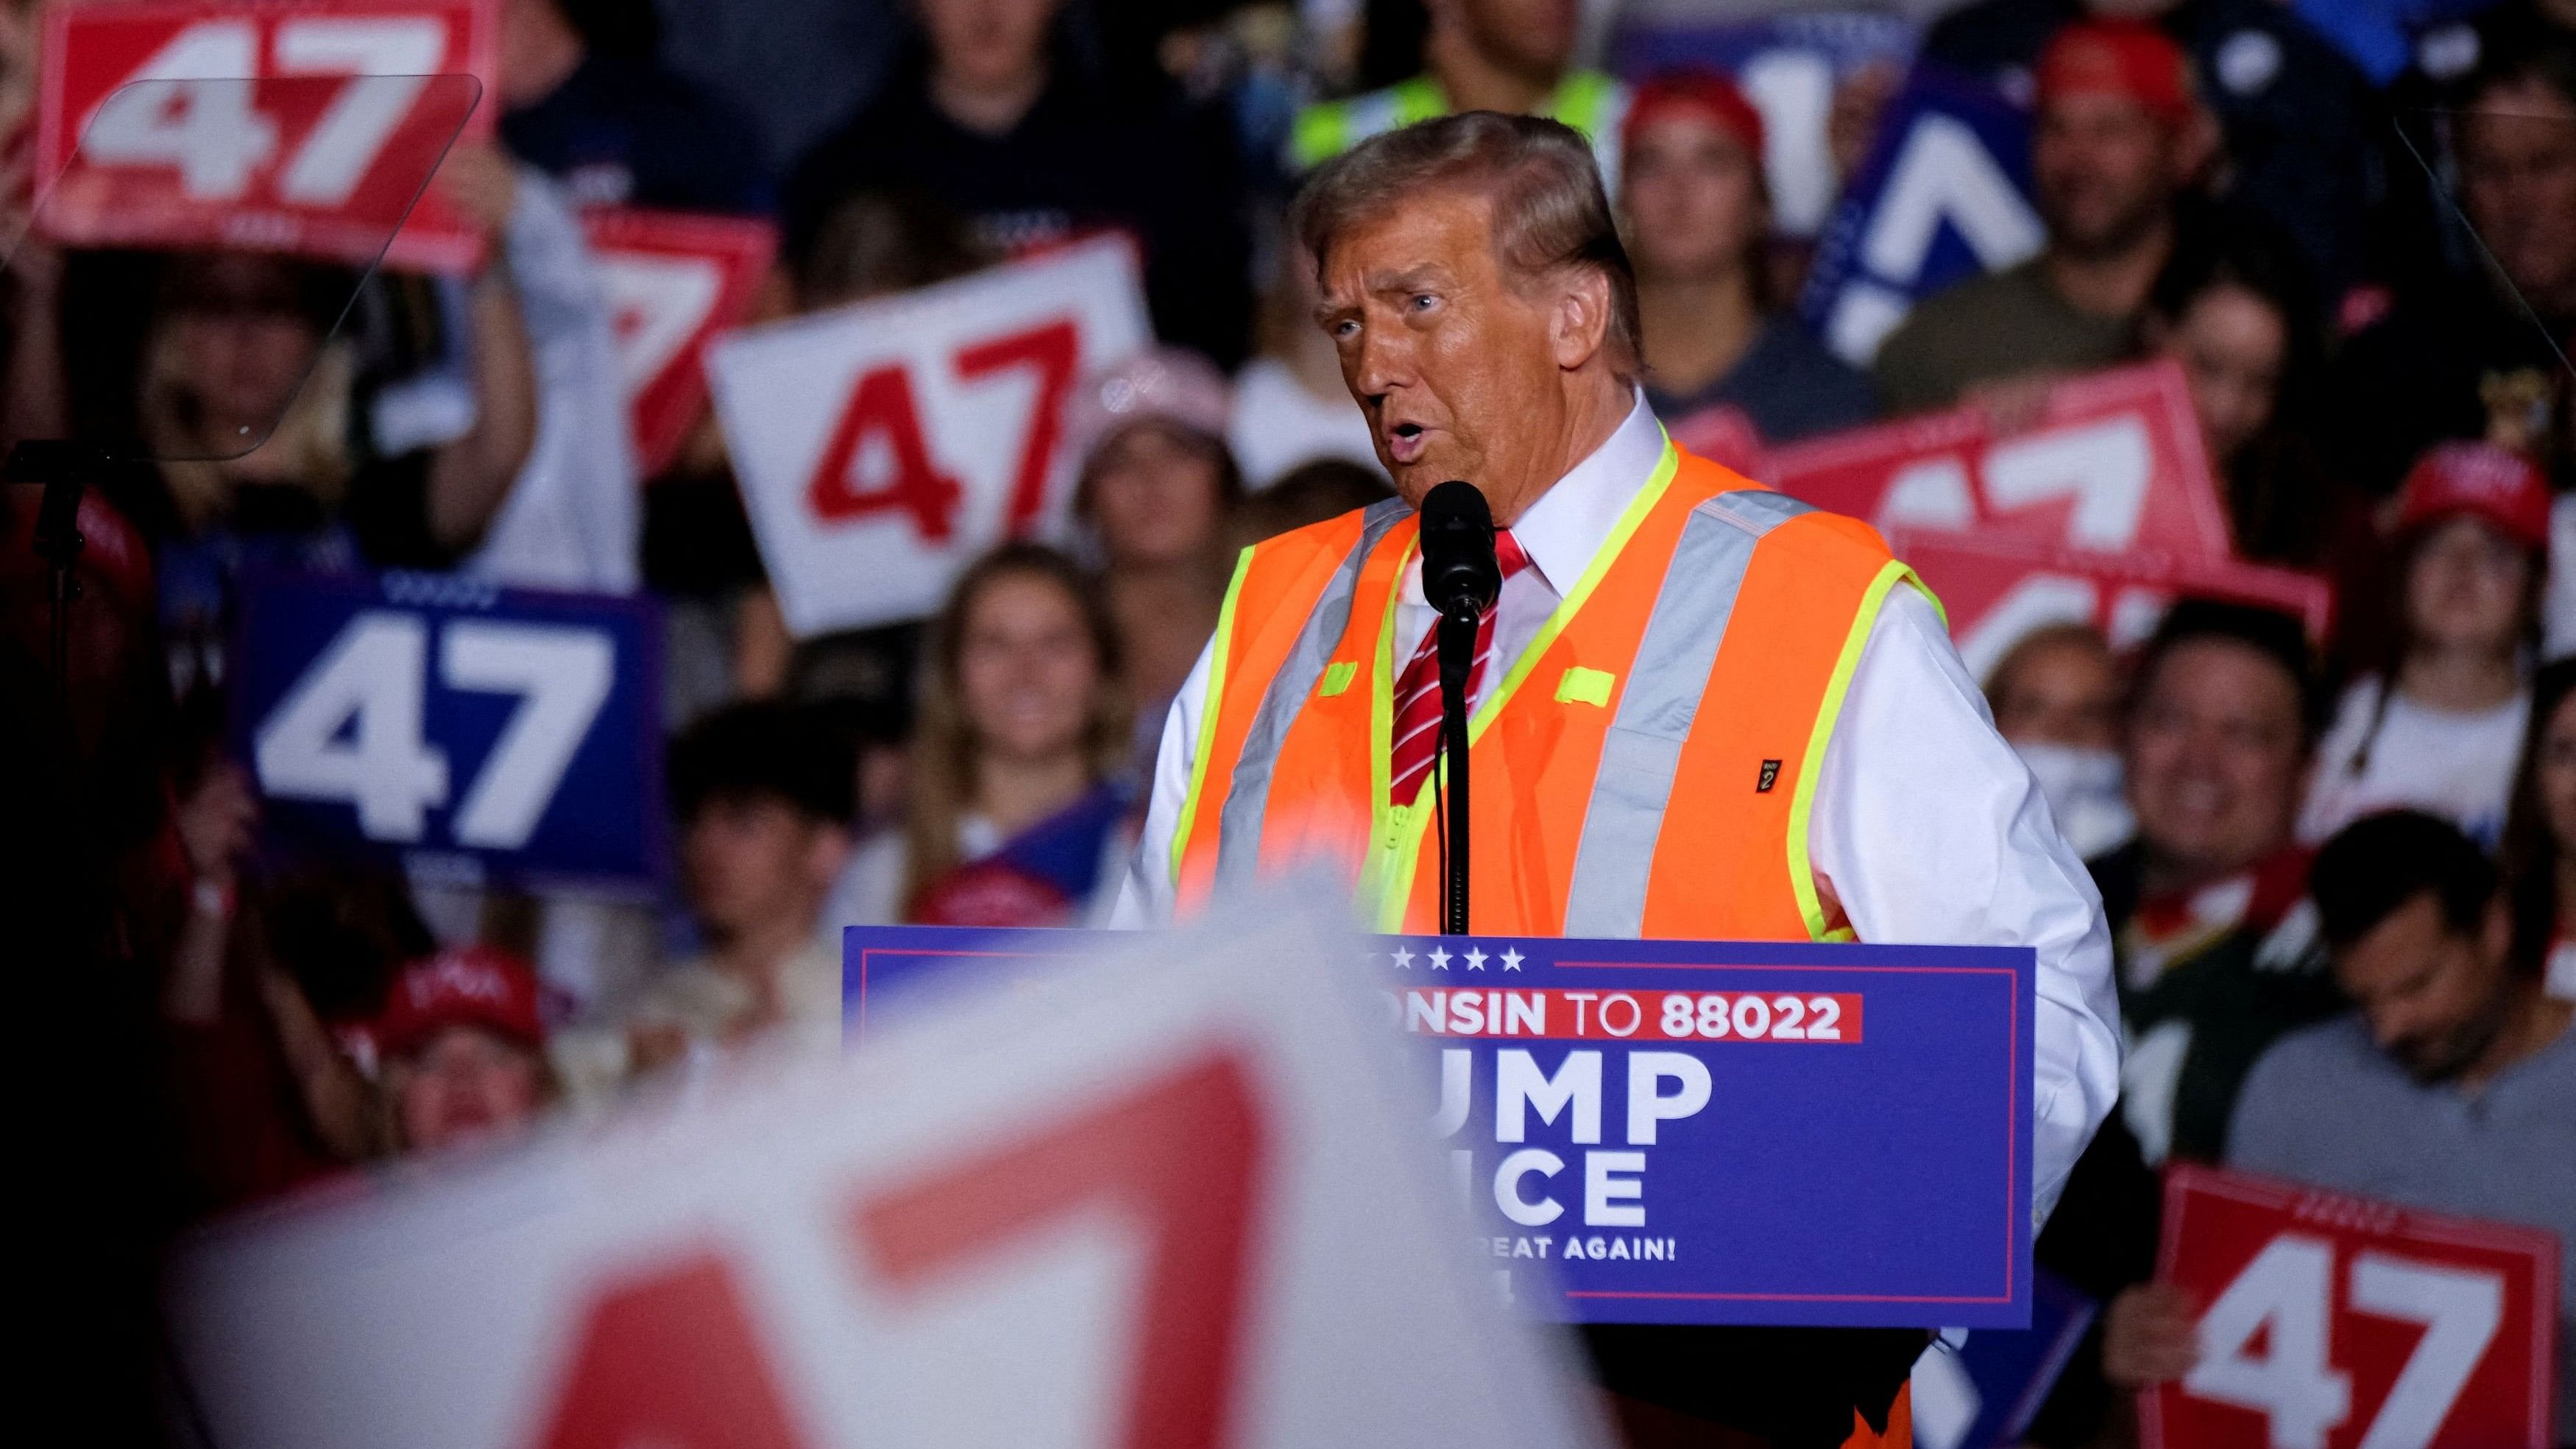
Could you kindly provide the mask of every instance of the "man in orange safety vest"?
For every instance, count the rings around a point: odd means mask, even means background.
[[[1994,729],[1929,596],[1868,525],[1813,509],[1673,446],[1642,400],[1635,285],[1587,144],[1553,121],[1475,111],[1383,133],[1322,166],[1297,201],[1296,235],[1316,266],[1324,325],[1400,498],[1247,549],[1210,642],[1167,720],[1143,842],[1118,912],[1130,924],[1187,915],[1229,889],[1295,864],[1340,868],[1382,930],[1436,931],[1439,883],[1431,834],[1439,705],[1413,509],[1442,480],[1472,480],[1490,500],[1503,579],[1468,678],[1475,928],[1492,934],[2002,944],[2037,948],[2036,1201],[2043,1217],[2117,1089],[2119,1050],[2100,902],[2027,772]],[[1631,1401],[1790,1443],[1907,1443],[1905,1378],[1921,1333],[1594,1327],[1589,1336],[1604,1383]]]

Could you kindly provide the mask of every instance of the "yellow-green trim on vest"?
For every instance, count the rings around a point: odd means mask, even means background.
[[[1570,73],[1550,97],[1545,115],[1580,132],[1589,140],[1597,142],[1604,140],[1604,127],[1611,100],[1618,94],[1618,83],[1609,75],[1600,71],[1583,70]]]
[[[1188,785],[1178,812],[1170,849],[1171,880],[1177,890],[1180,883],[1182,862],[1203,793],[1224,693],[1226,669],[1240,592],[1253,559],[1254,550],[1247,546],[1238,556],[1209,647],[1209,671],[1202,696],[1201,714]]]
[[[1436,77],[1422,73],[1380,90],[1338,100],[1315,103],[1300,110],[1292,122],[1288,154],[1296,170],[1311,170],[1372,136],[1450,114],[1451,104]],[[1617,79],[1596,69],[1567,72],[1534,113],[1567,124],[1598,145],[1612,139],[1613,107],[1621,92]]]
[[[1657,467],[1621,514],[1576,586],[1568,592],[1471,718],[1468,738],[1471,750],[1596,589],[1641,524],[1665,496],[1678,470],[1680,454],[1667,435]],[[1422,794],[1402,810],[1387,806],[1382,828],[1373,831],[1371,869],[1363,876],[1363,900],[1372,884],[1389,888],[1376,895],[1374,910],[1381,931],[1400,932],[1421,858],[1423,839],[1431,814],[1427,798],[1431,782],[1426,780]],[[1372,738],[1373,802],[1384,802],[1390,788],[1394,592],[1391,588],[1389,607],[1380,631]],[[1387,719],[1383,727],[1376,727],[1379,715]]]
[[[1299,112],[1292,123],[1290,151],[1297,168],[1310,170],[1371,136],[1448,114],[1450,107],[1445,92],[1435,77],[1422,73],[1380,90],[1349,98],[1310,105]]]
[[[1788,866],[1793,892],[1811,939],[1819,941],[1856,939],[1851,929],[1831,927],[1825,917],[1813,874],[1808,841],[1814,793],[1827,749],[1861,655],[1890,590],[1900,581],[1911,583],[1939,608],[1938,601],[1907,564],[1893,559],[1882,566],[1866,590],[1835,663],[1805,751],[1793,797],[1787,832]]]

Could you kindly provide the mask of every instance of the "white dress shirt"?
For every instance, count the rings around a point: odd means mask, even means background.
[[[2120,1051],[2108,929],[2090,875],[2060,837],[2031,774],[2000,735],[1931,602],[1910,587],[1891,591],[1860,656],[1818,777],[1809,825],[1809,856],[1820,883],[1863,942],[2031,946],[2038,960],[2034,1095],[2036,1213],[2043,1219],[2118,1090]],[[1506,582],[1497,604],[1495,644],[1499,658],[1517,658],[1582,574],[1660,461],[1666,436],[1640,398],[1614,435],[1532,504],[1510,530],[1534,563]],[[1113,919],[1131,927],[1169,919],[1175,898],[1169,865],[1176,817],[1189,781],[1205,698],[1208,654],[1204,651],[1167,716],[1143,837]],[[1435,618],[1422,595],[1417,565],[1403,580],[1394,657],[1406,658]],[[1479,683],[1478,698],[1508,671],[1490,666]]]

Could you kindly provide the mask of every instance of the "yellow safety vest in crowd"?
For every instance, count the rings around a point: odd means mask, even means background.
[[[1889,588],[1915,578],[1866,523],[1810,508],[1668,443],[1660,464],[1541,630],[1480,704],[1469,724],[1475,832],[1471,888],[1476,928],[1502,935],[1731,939],[1848,939],[1821,902],[1807,851],[1810,802],[1846,689]],[[1395,638],[1397,589],[1417,546],[1418,515],[1398,500],[1259,543],[1243,554],[1217,625],[1190,786],[1178,814],[1170,864],[1180,913],[1274,869],[1327,861],[1343,866],[1382,931],[1435,930],[1440,872],[1424,864],[1433,792],[1389,800],[1393,681],[1410,645]]]
[[[1290,146],[1292,169],[1303,173],[1377,134],[1449,114],[1452,108],[1439,81],[1427,73],[1357,97],[1309,105],[1295,119]],[[1565,123],[1591,140],[1607,186],[1615,178],[1619,128],[1628,103],[1626,86],[1605,73],[1587,69],[1569,72],[1533,114]]]

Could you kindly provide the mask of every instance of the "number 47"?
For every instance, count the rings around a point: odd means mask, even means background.
[[[447,803],[450,783],[447,756],[422,739],[429,633],[427,620],[409,613],[374,611],[358,614],[254,734],[254,760],[262,789],[271,796],[351,803],[368,838],[409,843],[422,839],[427,808]],[[453,839],[462,846],[512,850],[526,845],[613,685],[614,650],[609,638],[595,630],[458,619],[440,631],[440,682],[449,689],[523,696],[452,821]]]
[[[2269,1419],[2271,1449],[2322,1449],[2327,1433],[2343,1423],[2351,1411],[2351,1378],[2330,1367],[2329,1320],[2333,1244],[2322,1238],[2288,1232],[2275,1237],[2213,1302],[2199,1324],[2205,1355],[2183,1386],[2200,1398],[2260,1411]],[[2351,1264],[2349,1303],[2359,1312],[2423,1324],[2427,1327],[2356,1449],[2421,1449],[2437,1434],[2494,1337],[2503,1315],[2503,1282],[2496,1274],[2436,1266],[2380,1253],[2362,1252]],[[2268,1328],[2268,1348],[2261,1359],[2247,1353],[2254,1339]]]
[[[253,108],[251,77],[261,74],[258,31],[251,21],[228,19],[191,24],[145,62],[95,112],[82,146],[94,162],[175,166],[187,191],[208,201],[238,199],[278,146],[278,124]],[[349,78],[283,168],[276,185],[281,200],[324,208],[346,203],[449,49],[446,22],[434,16],[354,17],[306,16],[286,20],[276,29],[268,73],[289,76],[344,76]]]

